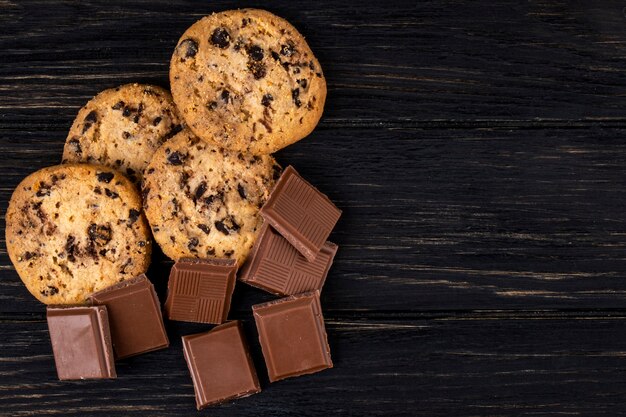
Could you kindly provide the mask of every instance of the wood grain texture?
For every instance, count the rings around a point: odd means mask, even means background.
[[[339,416],[386,415],[402,416],[427,415],[431,416],[572,415],[616,416],[626,394],[625,375],[626,320],[622,314],[613,318],[537,316],[531,317],[441,316],[428,319],[369,319],[340,318],[328,320],[327,325],[335,368],[312,375],[269,384],[261,357],[252,318],[246,316],[246,331],[251,343],[264,392],[232,403],[212,408],[201,414],[216,416],[304,416],[335,415]],[[0,324],[0,333],[6,335],[0,342],[0,416],[56,415],[73,416],[109,416],[116,413],[127,416],[164,416],[195,415],[193,390],[181,349],[180,338],[173,339],[171,348],[117,363],[118,379],[109,381],[57,382],[45,323],[4,321]],[[178,335],[197,330],[192,325],[171,327]]]
[[[303,176],[327,194],[345,212],[331,238],[340,247],[322,295],[335,368],[321,373],[268,385],[249,307],[274,297],[240,283],[235,290],[230,318],[244,319],[265,392],[204,412],[213,415],[394,415],[456,416],[553,415],[625,415],[626,235],[624,212],[626,205],[626,19],[622,3],[614,1],[519,1],[465,2],[450,0],[362,2],[305,1],[236,3],[231,1],[135,0],[84,1],[0,0],[0,214],[4,215],[12,189],[30,172],[59,162],[66,134],[78,109],[99,91],[128,81],[167,85],[168,61],[178,38],[189,25],[210,12],[245,6],[266,8],[290,20],[307,38],[324,68],[330,90],[323,119],[312,135],[276,155],[281,164],[293,164]],[[195,415],[192,386],[181,352],[180,335],[207,330],[210,326],[168,322],[171,348],[119,362],[117,381],[57,382],[42,307],[25,291],[6,255],[2,220],[0,244],[0,415],[155,416]],[[149,273],[163,299],[171,263],[158,253]]]
[[[541,1],[520,2],[516,0],[491,2],[430,1],[338,2],[327,0],[314,2],[248,2],[245,6],[266,8],[288,19],[304,33],[323,66],[329,83],[328,110],[322,123],[348,125],[452,121],[492,123],[496,121],[519,124],[539,120],[623,122],[626,103],[623,68],[626,63],[626,33],[622,3],[608,0],[589,2]],[[144,81],[166,85],[169,57],[179,37],[191,23],[208,13],[242,5],[226,1],[201,2],[160,0],[55,2],[53,7],[41,0],[0,1],[0,102],[5,126],[45,126],[52,124],[66,130],[77,109],[100,90],[123,82]],[[57,119],[52,120],[47,109],[54,109]]]

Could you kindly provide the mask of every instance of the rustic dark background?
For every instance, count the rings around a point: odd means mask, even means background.
[[[424,415],[428,416],[573,415],[626,415],[626,19],[621,1],[357,1],[349,2],[292,0],[288,2],[249,2],[245,6],[263,7],[290,20],[306,37],[323,65],[329,88],[325,115],[313,135],[276,155],[282,164],[292,164],[345,211],[331,239],[341,246],[322,298],[335,368],[310,376],[268,384],[249,307],[272,297],[242,284],[237,287],[231,318],[244,319],[265,392],[200,413],[216,416]],[[0,206],[3,215],[12,190],[27,173],[59,162],[65,136],[78,109],[100,90],[133,81],[167,85],[168,60],[179,36],[192,22],[209,13],[244,5],[229,1],[125,0],[59,2],[0,0]],[[204,330],[210,326],[169,323],[171,348],[119,362],[117,381],[57,382],[45,321],[45,309],[26,292],[8,259],[3,241],[0,254],[0,416],[195,416],[193,392],[178,336]],[[150,275],[162,296],[170,263],[160,258],[154,262]]]

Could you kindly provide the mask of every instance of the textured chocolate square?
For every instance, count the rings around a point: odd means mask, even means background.
[[[293,167],[289,166],[284,171],[274,188],[268,200],[260,211],[261,216],[296,248],[308,261],[313,261],[326,241],[340,216],[341,212],[328,198],[300,176]]]
[[[237,398],[248,396],[261,391],[256,373],[241,326],[238,321],[232,321],[219,326],[209,332],[182,337],[184,355],[192,377],[198,410],[213,404],[218,404]]]
[[[241,281],[278,295],[292,295],[314,290],[321,290],[337,250],[337,246],[329,241],[325,242],[314,261],[310,262],[301,254],[284,238],[265,222],[260,231],[251,253],[240,272],[239,277]]]
[[[47,307],[47,321],[58,377],[61,380],[115,378],[116,374],[106,307],[102,306],[88,307],[51,307]]]
[[[230,307],[230,303],[235,283],[237,266],[235,260],[227,259],[204,259],[184,258],[175,263],[170,273],[168,287],[168,293],[165,308],[168,318],[172,320],[205,323],[220,324],[226,320]]]
[[[163,322],[159,301],[153,286],[144,274],[132,279],[121,282],[89,296],[88,300],[93,305],[105,305],[107,308],[113,346],[116,358],[120,359],[135,355],[168,347],[169,343]]]
[[[333,366],[330,354],[319,298],[319,291],[289,297],[266,303],[253,306],[253,313],[258,331],[260,342],[267,367],[269,378],[271,382],[287,378],[313,373]]]

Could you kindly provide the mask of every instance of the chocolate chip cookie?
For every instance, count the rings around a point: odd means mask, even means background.
[[[173,96],[183,118],[194,133],[202,139],[212,141],[227,149],[258,154],[272,153],[307,136],[314,128],[322,115],[326,94],[326,83],[319,63],[301,34],[288,22],[264,10],[243,9],[222,12],[205,17],[191,26],[180,39],[171,60],[170,81]]]
[[[103,166],[80,164],[65,164],[42,169],[26,177],[18,186],[12,195],[6,215],[6,243],[9,256],[20,277],[30,291],[37,299],[46,304],[80,304],[85,302],[87,296],[108,286],[145,272],[150,264],[151,243],[148,225],[141,211],[141,199],[137,190],[127,178],[112,169]]]
[[[181,130],[181,121],[169,92],[157,86],[134,84],[129,84],[103,91],[87,103],[79,112],[67,136],[63,156],[63,162],[84,162],[105,165],[125,173],[135,184],[140,185],[143,170],[158,147]]]
[[[259,209],[265,203],[276,180],[280,175],[280,168],[271,156],[258,156],[225,150],[212,143],[202,141],[186,129],[179,133],[158,149],[144,173],[143,192],[144,209],[155,239],[165,254],[175,260],[188,257],[197,258],[215,257],[236,259],[241,266],[252,246],[261,224]]]

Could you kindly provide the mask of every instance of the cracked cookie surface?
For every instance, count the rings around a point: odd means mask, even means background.
[[[181,130],[181,121],[170,93],[161,87],[138,84],[127,84],[116,88],[104,90],[87,103],[79,112],[68,134],[64,148],[63,162],[83,162],[109,166],[127,175],[136,185],[140,184],[143,171],[158,147]]]
[[[155,239],[165,254],[173,260],[188,257],[212,257],[236,259],[241,265],[252,247],[261,224],[259,209],[266,201],[281,171],[273,158],[266,155],[259,156],[226,150],[196,137],[188,130],[184,130],[158,149],[145,172],[142,192],[144,209]]]
[[[141,211],[141,201],[138,191],[127,178],[113,170],[103,166],[80,164],[65,164],[42,169],[26,177],[18,186],[12,195],[6,215],[6,243],[10,258],[20,277],[28,289],[37,299],[46,304],[83,304],[89,294],[145,272],[150,264],[151,242],[148,225]]]
[[[319,63],[301,34],[288,22],[264,10],[244,9],[227,11],[207,16],[192,25],[181,37],[173,54],[170,65],[170,80],[173,97],[185,122],[197,136],[208,141],[214,141],[220,146],[232,150],[247,151],[253,154],[270,154],[305,137],[314,129],[322,114],[326,96],[326,82]]]

